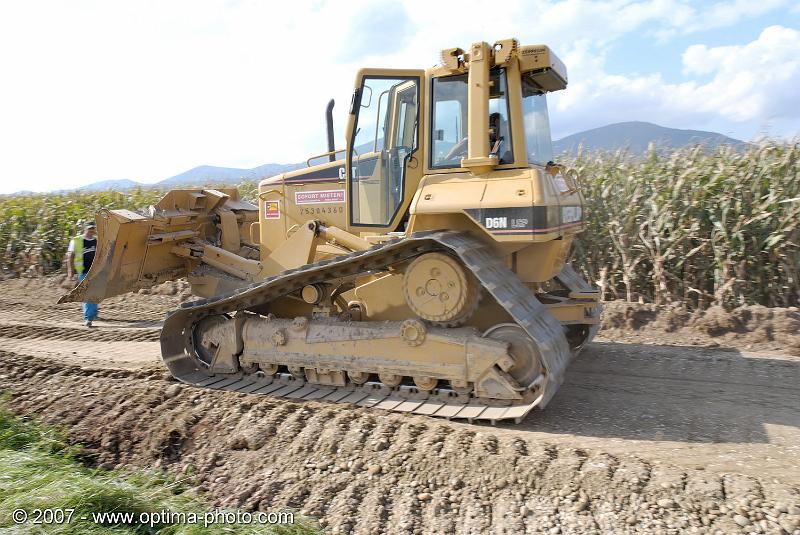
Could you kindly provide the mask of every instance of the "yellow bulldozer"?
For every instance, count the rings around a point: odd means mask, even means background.
[[[308,161],[308,167],[260,181],[257,205],[242,200],[235,189],[173,189],[146,213],[106,209],[97,214],[98,251],[88,276],[60,302],[98,300],[185,277],[198,298],[167,315],[161,334],[162,357],[174,378],[196,386],[297,399],[315,399],[439,417],[489,421],[520,420],[535,406],[544,407],[562,382],[568,364],[597,331],[601,306],[598,291],[581,278],[567,262],[573,241],[584,225],[583,198],[575,175],[553,162],[546,94],[567,87],[566,67],[548,47],[507,40],[442,50],[441,64],[426,70],[364,68],[357,73],[346,128],[346,149],[334,149],[330,103],[328,113],[328,152]]]

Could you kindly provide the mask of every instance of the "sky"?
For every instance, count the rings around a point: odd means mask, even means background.
[[[345,1],[293,0],[289,3],[248,0],[1,0],[0,5],[0,193],[71,188],[101,180],[120,179],[155,182],[200,165],[250,168],[267,163],[293,163],[326,151],[324,112],[327,101],[334,97],[337,147],[344,147],[344,124],[356,72],[359,67],[424,68],[437,64],[440,49],[516,37],[523,44],[548,44],[568,66],[569,88],[548,97],[554,139],[614,122],[641,120],[675,128],[710,130],[748,141],[762,135],[790,138],[800,135],[800,2],[779,0],[699,2],[671,0],[458,1],[413,0]]]

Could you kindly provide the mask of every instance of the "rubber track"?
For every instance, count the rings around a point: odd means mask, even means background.
[[[318,399],[440,417],[495,421],[510,419],[519,421],[536,406],[544,406],[562,383],[565,371],[572,357],[562,326],[526,286],[504,264],[492,248],[467,234],[453,231],[430,231],[376,245],[371,248],[286,271],[265,280],[223,295],[186,303],[168,315],[161,333],[162,358],[173,376],[185,383],[210,388],[298,399]],[[392,389],[378,383],[337,387],[310,384],[286,374],[263,378],[242,374],[213,374],[194,357],[192,326],[206,316],[229,313],[259,305],[298,290],[306,285],[373,271],[385,271],[390,265],[433,251],[450,253],[460,259],[472,272],[485,289],[540,346],[545,372],[542,394],[531,403],[499,406],[497,402],[463,395],[457,397],[451,390],[439,389],[427,395],[412,388],[402,386]]]

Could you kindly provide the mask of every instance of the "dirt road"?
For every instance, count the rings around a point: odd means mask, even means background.
[[[480,426],[315,402],[302,403],[184,387],[166,379],[158,361],[158,328],[165,311],[179,302],[176,295],[133,295],[104,302],[97,329],[82,327],[76,305],[52,305],[61,290],[34,280],[0,282],[0,385],[14,395],[10,405],[19,412],[37,412],[49,421],[68,424],[72,438],[85,444],[103,466],[160,466],[172,471],[198,474],[198,488],[219,504],[252,509],[288,505],[313,513],[329,531],[363,533],[497,532],[501,533],[712,532],[800,533],[800,358],[777,352],[741,352],[735,349],[675,345],[681,341],[664,336],[671,345],[635,344],[601,340],[593,344],[569,370],[566,382],[546,409],[532,413],[521,425]]]

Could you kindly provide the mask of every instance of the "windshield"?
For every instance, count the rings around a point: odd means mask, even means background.
[[[546,95],[531,81],[527,77],[523,77],[522,82],[523,99],[522,104],[524,120],[524,128],[527,150],[528,163],[545,164],[553,160],[553,153],[548,113],[547,108]]]
[[[460,166],[460,158],[454,158],[453,152],[459,152],[460,148],[453,150],[460,145],[466,150],[467,124],[467,74],[441,78],[435,78],[433,82],[433,117],[431,163],[433,167]]]
[[[460,167],[461,159],[467,157],[468,148],[467,129],[468,75],[464,74],[449,77],[435,78],[433,82],[433,97],[431,155],[431,167],[438,168]],[[500,164],[513,163],[513,156],[509,120],[506,73],[505,69],[498,68],[491,71],[491,86],[489,100],[489,153],[497,156]]]

